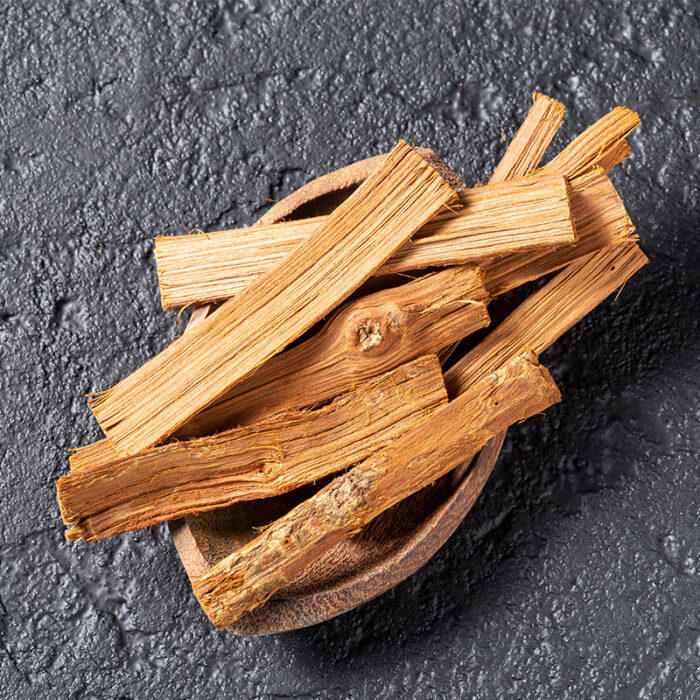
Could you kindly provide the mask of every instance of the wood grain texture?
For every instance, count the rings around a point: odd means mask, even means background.
[[[386,591],[415,572],[432,557],[462,521],[483,487],[499,455],[505,436],[504,431],[486,445],[473,460],[467,460],[437,481],[391,508],[373,520],[360,533],[331,547],[264,604],[242,617],[228,629],[238,635],[270,634],[314,624],[347,611]],[[260,527],[281,516],[309,495],[305,487],[279,498],[244,502],[219,510],[169,521],[169,529],[179,556],[190,579],[199,575],[257,535]],[[293,217],[302,212],[307,216],[325,215],[348,194],[348,190],[335,187],[334,172],[322,178],[325,186],[317,188],[318,196],[310,200],[302,200],[297,207],[285,207],[288,202],[297,201],[296,191],[280,202],[278,209]]]
[[[533,93],[533,104],[528,114],[508,146],[488,183],[501,183],[511,181],[518,177],[530,176],[539,163],[559,128],[565,112],[565,107],[559,102],[541,94]],[[517,251],[508,255],[495,256],[481,263],[484,268],[495,266],[500,269],[502,262],[514,256],[521,260],[526,256],[525,250],[521,252],[519,257]],[[440,352],[441,362],[445,365],[456,349],[456,343]],[[540,250],[541,255],[549,255],[557,247]],[[532,254],[536,251],[527,251],[527,254]],[[492,288],[498,288],[493,283]]]
[[[273,523],[258,537],[223,560],[193,581],[193,589],[208,616],[217,627],[225,627],[261,604],[329,546],[357,532],[374,518],[398,502],[437,479],[458,465],[466,454],[473,454],[507,426],[544,409],[561,398],[548,372],[529,357],[523,356],[514,360],[474,385],[458,399],[438,410],[425,422],[402,435],[388,447],[334,480],[316,494]]]
[[[531,177],[461,191],[456,211],[436,217],[423,226],[414,236],[373,273],[380,275],[434,267],[462,264],[508,253],[574,243],[575,238],[570,215],[566,181],[557,174],[540,173]],[[327,217],[315,217],[264,226],[179,236],[156,237],[155,247],[162,304],[164,309],[220,301],[234,296],[282,261],[324,225]]]
[[[627,140],[623,139],[609,147],[597,160],[596,165],[601,168],[608,174],[614,167],[624,161],[631,155],[631,148]]]
[[[407,144],[401,141],[378,169],[341,205],[333,212],[315,235],[238,297],[224,304],[189,334],[180,338],[134,373],[108,391],[93,398],[91,408],[106,435],[123,454],[134,454],[163,440],[194,415],[312,326],[354,290],[425,222],[456,199],[455,191]]]
[[[76,523],[66,534],[67,539],[95,540],[193,513],[216,509],[238,501],[273,497],[343,470],[384,447],[406,430],[419,424],[447,399],[439,363],[435,355],[420,358],[380,377],[369,380],[326,406],[312,411],[292,411],[273,419],[203,438],[156,447],[139,454],[109,463],[96,470],[62,476],[57,483],[58,499],[64,523]]]
[[[382,513],[359,533],[331,547],[262,605],[245,614],[228,628],[230,632],[243,636],[271,634],[316,624],[343,613],[380,595],[417,572],[446,542],[459,526],[479,496],[493,469],[503,444],[506,432],[501,432],[475,456],[436,481]],[[178,552],[185,556],[192,541],[182,520],[170,527]],[[192,577],[206,571],[207,563],[199,552],[188,561]],[[203,566],[197,570],[195,560]]]
[[[627,242],[610,246],[572,263],[543,287],[529,297],[480,343],[462,358],[444,374],[449,397],[456,397],[509,360],[527,350],[540,354],[576,323],[624,283],[647,262],[647,258],[635,243]]]
[[[516,287],[555,271],[582,257],[615,243],[632,241],[635,228],[613,184],[600,167],[595,167],[570,181],[570,197],[572,216],[577,237],[577,244],[544,250],[506,256],[491,261],[484,265],[487,289],[492,296],[496,296]]]
[[[274,357],[218,401],[195,416],[175,434],[180,438],[204,435],[235,425],[244,425],[286,409],[313,406],[350,389],[358,383],[394,368],[420,355],[437,353],[441,348],[488,325],[487,296],[483,284],[483,274],[478,268],[464,266],[426,275],[406,284],[353,300],[336,312],[317,333],[308,340]]]
[[[560,126],[566,110],[563,104],[549,97],[538,93],[533,93],[533,104],[527,116],[513,138],[488,183],[500,183],[510,181],[520,177],[529,175],[538,165]]]
[[[601,160],[609,168],[613,159],[619,157],[625,148],[619,144],[641,123],[638,114],[624,107],[616,107],[611,111],[585,130],[554,158],[541,169],[548,172],[557,172],[568,178],[585,173],[589,169],[601,164]]]
[[[483,284],[483,273],[476,267],[464,266],[429,274],[411,282],[350,301],[340,309],[308,340],[275,356],[213,404],[192,418],[174,434],[179,439],[204,436],[240,425],[246,425],[285,410],[312,406],[329,400],[370,378],[391,370],[421,355],[432,354],[489,324],[486,304],[488,297]],[[108,440],[104,439],[75,451],[69,459],[72,471],[93,469],[121,457]]]

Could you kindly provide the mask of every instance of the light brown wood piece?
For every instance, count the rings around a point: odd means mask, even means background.
[[[156,447],[134,456],[112,462],[92,471],[62,476],[57,483],[58,500],[64,524],[76,523],[66,534],[67,539],[97,540],[192,513],[208,511],[241,501],[273,497],[341,471],[359,462],[388,444],[406,430],[419,424],[448,399],[436,355],[421,358],[363,384],[324,407],[311,411],[293,411],[272,419],[208,437]]]
[[[564,105],[554,99],[538,93],[533,93],[533,104],[527,116],[513,138],[488,183],[498,183],[510,181],[523,176],[529,175],[538,165],[560,126],[566,111]]]
[[[612,146],[599,157],[596,164],[607,173],[611,171],[615,165],[621,163],[629,157],[631,153],[631,147],[625,138]]]
[[[624,283],[647,262],[647,258],[636,244],[628,242],[610,246],[572,263],[543,287],[529,297],[480,343],[444,374],[449,397],[456,397],[509,360],[527,350],[540,354],[570,328]]]
[[[601,164],[601,160],[608,165],[615,156],[619,156],[624,147],[619,144],[641,123],[638,114],[624,107],[617,107],[597,121],[583,132],[554,158],[541,169],[548,172],[557,172],[569,178],[582,174],[591,168]]]
[[[426,268],[461,264],[503,254],[573,243],[575,238],[570,216],[566,181],[557,174],[541,173],[528,178],[461,191],[458,208],[428,221],[414,237],[391,256],[374,274],[382,275]],[[155,249],[162,305],[166,309],[218,301],[233,297],[288,256],[326,223],[326,216],[224,231],[155,238]]]
[[[582,257],[615,243],[632,241],[635,228],[616,189],[600,167],[596,167],[570,181],[570,197],[572,217],[578,240],[575,245],[511,255],[495,259],[484,265],[487,289],[492,296],[497,296],[509,290],[557,270]]]
[[[488,296],[484,288],[482,271],[472,266],[461,266],[426,275],[411,282],[350,301],[336,312],[319,331],[306,341],[275,356],[213,404],[195,416],[177,431],[175,436],[180,439],[205,436],[240,425],[250,424],[285,410],[309,407],[328,400],[375,376],[391,370],[421,355],[431,354],[489,324],[487,308]],[[91,470],[120,457],[108,440],[104,439],[75,451],[70,458],[71,471]]]
[[[107,436],[123,454],[133,454],[154,445],[171,435],[176,429],[300,335],[341,302],[430,218],[457,199],[454,190],[407,144],[401,141],[371,176],[333,212],[315,235],[235,299],[229,300],[195,328],[192,333],[182,337],[113,388],[91,399],[91,409]]]
[[[529,357],[519,357],[474,385],[458,399],[439,409],[425,422],[402,435],[388,447],[337,478],[316,494],[273,523],[255,539],[221,561],[193,582],[193,589],[208,616],[217,627],[222,629],[261,604],[333,544],[354,534],[385,510],[440,477],[483,446],[491,438],[509,425],[541,411],[560,399],[558,389],[546,370]]]
[[[459,202],[462,209],[436,217],[423,227],[409,244],[401,247],[376,274],[388,274],[434,266],[444,266],[468,262],[479,262],[500,255],[510,254],[518,251],[535,250],[574,243],[576,239],[571,218],[566,180],[557,175],[555,179],[545,180],[540,173],[508,182],[473,188],[461,192]]]
[[[533,93],[533,105],[518,131],[509,144],[489,183],[507,182],[519,177],[529,176],[536,168],[557,132],[565,113],[565,106],[553,99],[537,93]],[[502,267],[502,261],[515,257],[520,259],[538,253],[546,256],[558,248],[541,250],[514,252],[509,255],[496,256],[490,260],[481,261],[484,268],[493,266]],[[457,343],[443,349],[439,356],[444,366],[457,348]]]
[[[352,609],[380,595],[415,574],[445,543],[460,525],[480,494],[490,475],[502,446],[505,435],[504,430],[485,445],[474,458],[463,463],[433,483],[400,502],[374,519],[359,533],[331,547],[261,606],[240,618],[227,629],[232,633],[243,636],[271,634],[316,624]],[[206,561],[201,571],[197,570],[194,563],[202,554],[188,559],[192,539],[186,535],[187,525],[181,520],[171,524],[171,533],[176,547],[191,577],[202,573],[208,568]],[[233,516],[220,512],[224,523]]]

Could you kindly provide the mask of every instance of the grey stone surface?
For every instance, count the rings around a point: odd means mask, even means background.
[[[239,2],[5,2],[0,5],[0,517],[0,693],[9,698],[71,697],[400,697],[699,698],[699,507],[700,400],[698,150],[700,20],[694,0],[531,2]],[[436,149],[469,183],[488,176],[529,105],[532,89],[564,100],[570,111],[556,148],[618,102],[638,110],[643,118],[630,166],[614,175],[652,264],[544,356],[566,398],[560,406],[514,430],[483,496],[449,544],[418,574],[378,600],[325,625],[276,637],[243,640],[213,630],[192,596],[172,544],[162,526],[91,545],[65,543],[52,482],[67,469],[66,449],[99,437],[82,394],[108,387],[166,345],[179,330],[175,316],[160,311],[152,249],[153,234],[250,223],[275,199],[323,172],[389,148],[400,137]]]

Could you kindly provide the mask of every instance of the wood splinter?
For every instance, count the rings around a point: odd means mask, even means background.
[[[588,128],[541,169],[546,172],[555,172],[569,178],[582,174],[596,165],[603,167],[607,171],[617,162],[627,156],[629,152],[625,139],[640,123],[639,115],[628,108],[618,106]]]

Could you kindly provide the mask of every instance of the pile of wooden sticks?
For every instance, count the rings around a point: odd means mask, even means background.
[[[260,605],[331,546],[361,530],[373,518],[462,463],[503,430],[559,401],[559,391],[537,356],[646,263],[623,203],[606,173],[630,154],[627,137],[640,121],[635,113],[619,106],[590,127],[545,165],[538,167],[564,116],[562,104],[536,93],[531,110],[488,183],[469,188],[433,152],[399,143],[391,152],[348,167],[343,183],[352,192],[327,216],[285,221],[284,202],[274,206],[259,224],[248,228],[155,239],[163,308],[199,307],[185,334],[115,386],[89,400],[106,438],[73,453],[70,473],[57,481],[58,499],[69,539],[98,539],[247,500],[268,498],[332,476],[330,482],[194,580],[194,591],[211,621],[223,628]],[[457,343],[490,323],[488,304],[497,295],[551,273],[557,273],[443,373],[444,361]]]

